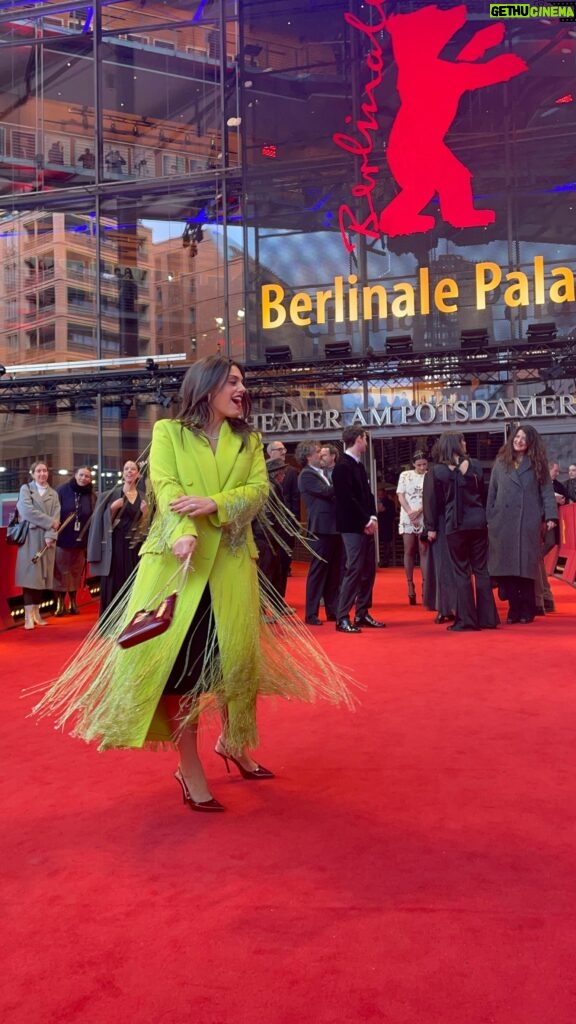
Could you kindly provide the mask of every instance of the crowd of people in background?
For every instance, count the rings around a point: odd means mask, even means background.
[[[350,634],[386,626],[370,615],[376,568],[395,564],[395,530],[400,534],[409,605],[419,604],[436,613],[434,622],[456,632],[495,628],[499,624],[493,592],[508,603],[507,624],[527,623],[555,608],[543,556],[558,542],[558,508],[576,500],[576,464],[570,464],[566,481],[562,482],[559,461],[548,460],[543,440],[533,427],[525,424],[509,434],[486,481],[482,465],[467,454],[465,435],[448,433],[440,436],[430,453],[417,449],[396,482],[396,503],[384,488],[374,497],[363,462],[368,443],[367,431],[357,426],[344,428],[341,447],[304,439],[296,447],[292,466],[283,440],[269,441],[265,454],[269,492],[275,496],[252,523],[261,574],[285,603],[296,535],[303,530],[309,557],[304,614],[305,624],[314,628],[333,621],[338,632]],[[54,593],[56,617],[78,614],[77,594],[88,573],[100,584],[100,615],[104,615],[135,571],[148,524],[148,508],[138,464],[127,459],[120,483],[96,498],[89,466],[79,466],[70,480],[54,490],[49,483],[49,468],[43,461],[32,464],[29,483],[22,486],[17,505],[20,517],[29,521],[31,530],[17,554],[16,585],[22,587],[26,630],[47,624],[39,609],[47,591]],[[297,528],[286,530],[286,519],[278,512],[283,506]],[[287,615],[296,612],[286,604]]]

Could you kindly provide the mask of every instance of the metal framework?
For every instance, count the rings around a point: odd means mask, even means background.
[[[331,360],[251,365],[247,366],[247,380],[251,394],[255,398],[297,396],[301,388],[316,388],[327,394],[340,394],[357,387],[359,383],[406,387],[411,380],[426,382],[433,386],[466,386],[473,380],[485,383],[503,383],[511,380],[534,381],[576,377],[576,336],[543,341],[525,341],[496,346],[479,345],[477,349],[465,350],[421,351],[400,355],[377,353]],[[9,371],[0,377],[0,413],[31,414],[53,408],[64,411],[79,411],[93,409],[98,398],[104,406],[128,407],[134,401],[167,407],[178,391],[187,366],[154,366],[149,368],[120,371],[102,370],[52,375],[34,374],[26,378],[9,376]]]

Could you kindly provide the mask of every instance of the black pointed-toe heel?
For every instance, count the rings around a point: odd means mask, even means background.
[[[213,798],[207,801],[195,801],[191,796],[185,781],[180,770],[174,771],[174,777],[181,787],[183,798],[183,803],[188,805],[192,810],[204,812],[220,812],[225,810],[224,806]]]
[[[247,780],[270,779],[275,777],[273,772],[258,764],[255,770],[251,770],[246,768],[235,758],[228,752],[221,751],[217,746],[214,749],[215,753],[224,760],[226,767],[227,773],[230,774],[229,760],[238,768],[243,779]]]

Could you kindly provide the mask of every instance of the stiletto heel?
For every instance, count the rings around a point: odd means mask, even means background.
[[[213,798],[207,801],[197,802],[191,796],[186,783],[181,773],[180,769],[174,772],[174,777],[181,787],[183,798],[183,803],[188,805],[192,810],[208,812],[224,811],[225,807]]]
[[[416,605],[417,601],[416,596],[415,586],[414,586],[413,582],[408,582],[408,596],[410,605]]]
[[[234,757],[227,751],[220,750],[217,745],[214,749],[215,753],[224,760],[226,767],[227,773],[230,774],[229,760],[238,768],[243,779],[247,780],[270,779],[275,777],[273,772],[258,764],[255,769],[252,770],[245,767]]]

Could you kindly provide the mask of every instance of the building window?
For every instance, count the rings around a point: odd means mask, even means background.
[[[14,290],[17,285],[17,267],[15,263],[11,263],[4,266],[4,272],[5,286],[7,290]]]

